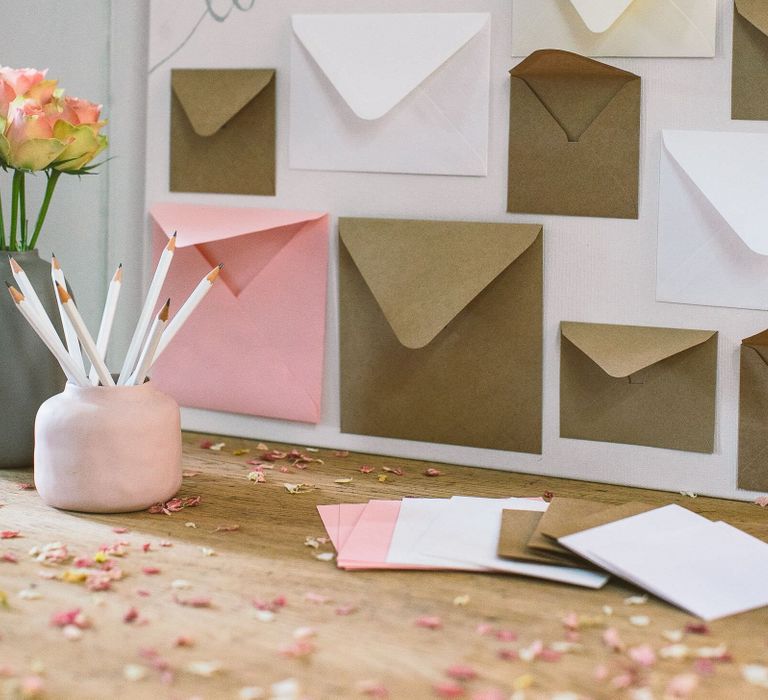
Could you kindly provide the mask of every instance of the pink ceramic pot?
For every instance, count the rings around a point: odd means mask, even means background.
[[[137,511],[173,497],[181,485],[181,437],[179,407],[172,398],[156,390],[149,381],[140,386],[102,387],[81,387],[68,382],[63,392],[48,399],[38,410],[35,426],[34,477],[39,495],[45,503],[58,508],[83,512],[106,513]]]

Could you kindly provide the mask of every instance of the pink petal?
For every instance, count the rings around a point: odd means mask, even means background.
[[[435,630],[442,628],[443,624],[441,618],[437,616],[422,616],[416,619],[415,624],[417,627]]]
[[[753,502],[763,508],[765,508],[768,504],[768,495],[764,495],[759,497]]]
[[[435,468],[429,468],[424,471],[424,475],[428,477],[437,477],[442,475],[442,471],[439,470]]]
[[[460,664],[456,664],[446,669],[445,674],[454,680],[463,681],[469,681],[477,678],[477,672],[471,666]]]
[[[699,678],[694,674],[681,674],[673,677],[667,686],[665,697],[674,698],[687,698],[695,691],[699,683]]]
[[[605,630],[602,636],[603,643],[610,649],[615,652],[620,652],[624,650],[625,646],[617,630],[611,627]]]
[[[389,697],[389,693],[386,687],[378,681],[372,680],[364,680],[357,683],[356,688],[358,693],[374,698],[379,698],[381,699]]]
[[[641,666],[646,667],[652,667],[656,662],[657,658],[655,652],[651,646],[647,644],[643,644],[629,649],[628,654],[630,658]]]
[[[433,685],[434,692],[439,696],[443,698],[459,698],[465,696],[465,691],[464,687],[455,682],[447,681],[445,682],[440,682]]]
[[[19,537],[20,531],[5,530],[0,532],[0,539],[11,539]]]
[[[142,567],[142,572],[146,575],[156,575],[160,573],[162,573],[161,572],[160,568],[153,566]]]

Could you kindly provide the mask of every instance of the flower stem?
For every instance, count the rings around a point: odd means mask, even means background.
[[[2,198],[0,194],[0,250],[5,250],[6,248],[5,229],[2,204]]]
[[[17,251],[17,235],[16,235],[18,216],[18,195],[19,171],[15,169],[12,181],[11,204],[11,216],[10,233],[9,237],[10,243],[9,249],[12,251]]]
[[[22,171],[20,171],[19,190],[19,219],[20,241],[20,250],[24,251],[27,250],[26,246],[27,240],[26,198],[25,195],[25,180],[26,174]]]
[[[38,238],[47,214],[52,196],[61,173],[59,170],[52,170],[47,173],[48,179],[44,196],[38,216],[32,238],[29,244],[29,249],[32,250],[36,248]]]

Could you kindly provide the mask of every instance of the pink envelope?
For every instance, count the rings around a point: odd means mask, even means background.
[[[338,554],[338,566],[348,568],[396,568],[387,564],[387,556],[402,502],[398,500],[371,500],[365,507],[345,541],[341,545],[341,549]]]
[[[154,256],[156,260],[172,232],[177,231],[176,253],[160,299],[171,297],[171,310],[177,309],[202,278],[219,262],[225,263],[218,281],[155,365],[151,380],[184,406],[314,423],[320,421],[324,348],[328,254],[328,214],[316,212],[226,207],[161,202],[152,206]]]

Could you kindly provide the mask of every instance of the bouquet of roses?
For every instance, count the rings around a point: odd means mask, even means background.
[[[2,198],[0,198],[0,250],[21,251],[34,249],[49,207],[55,187],[62,173],[81,175],[91,172],[96,165],[89,165],[94,157],[107,147],[107,137],[99,132],[106,123],[100,120],[101,106],[78,98],[66,96],[55,80],[46,80],[46,72],[28,68],[16,69],[0,66],[0,168],[12,174],[10,206],[4,213]],[[25,178],[27,173],[44,172],[48,180],[34,227],[30,233],[26,210],[26,195]]]

